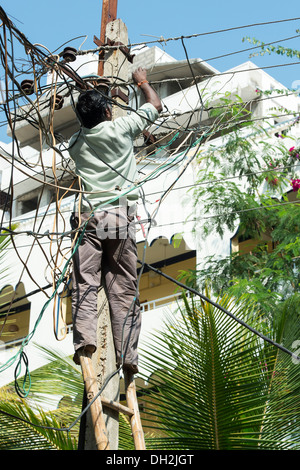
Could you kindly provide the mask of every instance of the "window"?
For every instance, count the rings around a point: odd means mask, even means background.
[[[174,279],[178,278],[181,271],[195,270],[196,266],[196,251],[188,249],[183,239],[180,246],[176,248],[166,238],[158,238],[147,249],[146,263],[156,268]],[[141,277],[139,286],[140,302],[143,310],[150,310],[174,301],[180,295],[180,291],[177,285],[149,268],[145,266]],[[142,241],[138,246],[138,251],[143,248],[144,244]],[[143,259],[140,255],[138,259]],[[138,265],[138,270],[141,268]]]
[[[26,193],[21,196],[20,195],[17,199],[16,210],[16,216],[19,216],[37,209],[39,203],[39,199],[41,191],[41,189],[39,188]]]
[[[30,212],[37,209],[38,203],[38,198],[37,196],[35,197],[21,202],[22,206],[21,205],[22,209],[21,210],[22,214]]]

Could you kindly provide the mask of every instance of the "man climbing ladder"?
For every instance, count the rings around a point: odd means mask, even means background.
[[[117,365],[134,373],[138,372],[138,357],[137,348],[141,324],[136,271],[137,255],[135,238],[130,226],[135,214],[135,205],[138,198],[138,189],[134,186],[137,176],[133,147],[134,139],[152,122],[156,120],[162,109],[162,104],[157,94],[147,81],[146,69],[139,68],[132,75],[134,81],[143,93],[146,103],[129,115],[120,117],[112,121],[112,113],[108,98],[96,90],[85,91],[79,97],[76,107],[76,112],[81,125],[80,131],[73,136],[70,142],[69,153],[75,164],[75,171],[80,178],[84,194],[79,200],[77,210],[72,215],[71,221],[73,230],[86,223],[84,232],[81,242],[73,256],[72,293],[73,337],[75,353],[74,362],[79,363],[78,351],[93,354],[97,346],[97,294],[101,281],[104,286],[109,304]]]

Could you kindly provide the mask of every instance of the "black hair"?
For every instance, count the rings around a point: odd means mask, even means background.
[[[107,120],[106,112],[107,108],[110,108],[109,103],[107,97],[101,94],[96,90],[87,90],[80,94],[76,106],[76,111],[79,119],[84,127],[91,129],[101,122]]]

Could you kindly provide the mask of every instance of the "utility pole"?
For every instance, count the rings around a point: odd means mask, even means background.
[[[127,47],[128,41],[128,34],[126,25],[119,19],[117,19],[117,0],[103,0],[102,9],[102,17],[100,35],[100,40],[94,35],[94,43],[100,47],[105,45],[117,47],[106,51],[100,50],[99,54],[98,71],[98,76],[110,77],[112,84],[115,84],[111,91],[111,95],[115,102],[113,109],[113,120],[117,117],[126,113],[126,109],[124,109],[124,105],[128,104],[128,93],[127,88],[122,86],[122,82],[127,82],[128,78],[128,61],[132,62],[133,58],[130,54]]]
[[[106,41],[106,31],[108,23],[117,20],[117,10],[118,0],[102,0],[102,15],[101,19],[100,42],[101,44],[98,43],[98,45],[104,45]],[[100,51],[99,55],[98,72],[98,76],[102,76],[104,72],[104,52]],[[95,39],[96,45],[97,43]]]
[[[117,0],[102,0],[102,14],[100,40],[94,37],[94,42],[99,46],[114,45],[118,47],[99,52],[98,75],[110,78],[112,82],[116,82],[116,86],[112,89],[111,94],[116,103],[113,107],[113,119],[125,113],[128,102],[127,90],[120,87],[116,76],[127,82],[128,78],[128,60],[131,56],[126,57],[128,38],[127,29],[124,23],[117,19]],[[111,326],[109,306],[103,287],[98,294],[98,322],[97,337],[98,347],[92,358],[92,364],[100,389],[107,378],[116,371],[116,359]],[[95,423],[90,409],[81,422],[79,440],[79,448],[86,450],[98,450]],[[119,433],[119,412],[104,406],[103,411],[108,437],[110,450],[117,450]],[[108,400],[118,402],[120,393],[120,377],[116,373],[109,381],[103,390],[102,396]],[[88,403],[86,383],[83,407]],[[119,102],[123,107],[117,106]]]

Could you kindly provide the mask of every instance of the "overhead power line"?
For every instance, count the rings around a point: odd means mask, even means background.
[[[294,18],[290,18],[270,21],[254,23],[236,26],[231,27],[222,29],[198,33],[188,35],[184,35],[173,37],[164,38],[163,35],[155,40],[131,43],[130,42],[129,47],[133,47],[157,43],[166,43],[172,41],[180,41],[183,39],[189,39],[204,36],[223,33],[244,29],[255,27],[282,23],[296,21],[300,20],[300,17],[296,17]],[[79,52],[82,54],[98,51],[101,47],[91,49]],[[106,45],[101,48],[116,48],[121,46],[106,46]]]

